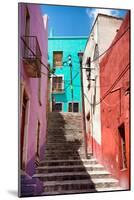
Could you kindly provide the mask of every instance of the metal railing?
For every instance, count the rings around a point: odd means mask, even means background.
[[[22,42],[23,40],[22,49],[22,55],[24,59],[40,59],[41,57],[41,53],[39,44],[36,36],[22,36]]]
[[[21,36],[22,44],[21,48],[22,52],[22,56],[25,64],[25,69],[29,77],[40,77],[41,75],[41,55],[42,57],[40,47],[36,36],[23,36],[22,38]]]

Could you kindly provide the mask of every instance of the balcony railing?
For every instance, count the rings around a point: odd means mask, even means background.
[[[34,78],[41,77],[41,53],[39,44],[36,36],[24,36],[20,39],[22,39],[22,55],[24,63],[24,67],[28,76]]]
[[[54,89],[53,88],[52,93],[64,93],[65,92],[64,89]]]

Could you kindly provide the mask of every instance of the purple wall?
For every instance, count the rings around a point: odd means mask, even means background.
[[[20,81],[24,81],[25,88],[29,95],[30,99],[30,105],[29,120],[28,129],[27,150],[27,154],[26,171],[29,175],[33,175],[35,171],[35,162],[36,140],[37,120],[39,120],[41,125],[40,128],[41,128],[40,135],[40,159],[44,158],[43,157],[45,144],[46,132],[46,126],[47,122],[46,115],[47,91],[47,76],[42,75],[41,78],[41,98],[42,106],[40,106],[38,98],[38,78],[32,78],[28,77],[24,69],[24,68],[22,60],[22,52],[21,43],[22,45],[21,36],[25,36],[25,20],[26,8],[27,6],[30,16],[30,36],[37,36],[42,56],[42,62],[47,65],[47,51],[48,47],[47,38],[47,20],[46,23],[46,27],[44,27],[43,17],[41,15],[40,9],[38,5],[36,4],[30,4],[20,3],[19,6],[19,57],[19,61]],[[42,71],[47,74],[48,73],[46,68],[42,66]]]

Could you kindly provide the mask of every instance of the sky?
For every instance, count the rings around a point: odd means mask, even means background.
[[[40,5],[42,15],[47,14],[48,16],[48,33],[50,37],[50,35],[57,36],[88,36],[91,30],[93,24],[98,13],[101,13],[114,16],[121,17],[123,18],[125,15],[127,11],[125,10],[108,9],[92,8],[81,7],[65,6],[47,5],[43,4],[45,5]]]

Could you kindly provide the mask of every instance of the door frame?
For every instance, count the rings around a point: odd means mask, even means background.
[[[20,83],[20,112],[19,127],[19,132],[20,130],[19,137],[19,149],[20,153],[19,151],[20,168],[21,168],[21,160],[22,159],[22,163],[25,163],[23,164],[22,165],[22,169],[25,170],[27,161],[28,145],[28,133],[29,123],[30,107],[30,96],[25,86],[25,84],[22,80]],[[22,117],[22,113],[23,99],[24,93],[26,94],[27,98],[26,109],[25,114],[24,131],[23,146],[23,147],[21,147],[21,127]],[[23,149],[22,158],[21,158],[21,148],[24,148]]]

